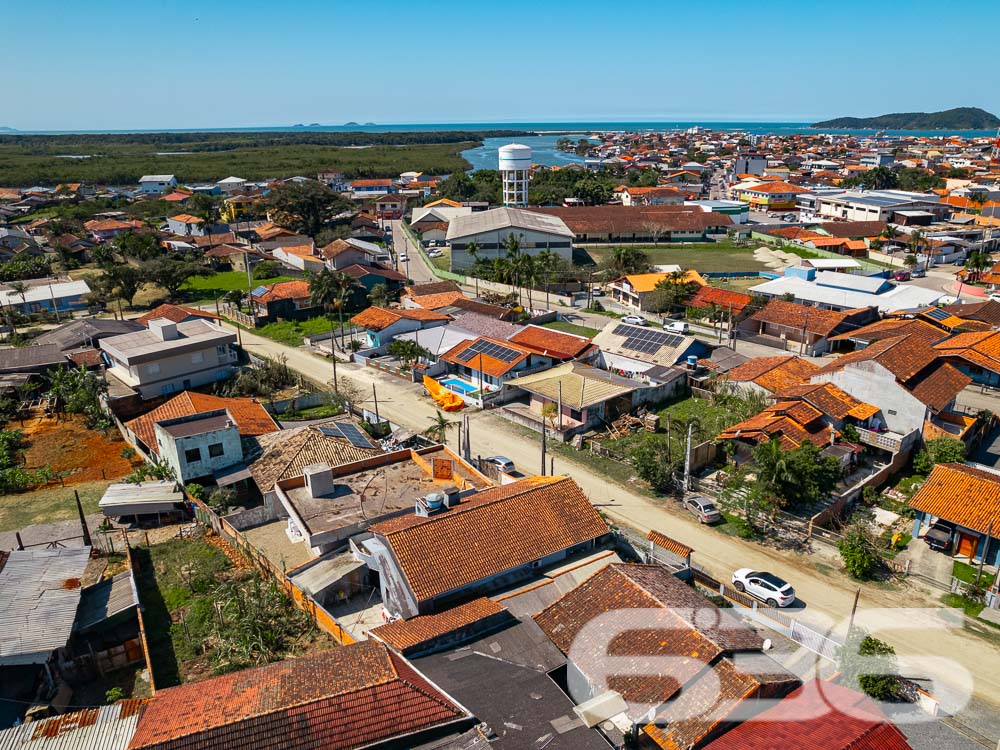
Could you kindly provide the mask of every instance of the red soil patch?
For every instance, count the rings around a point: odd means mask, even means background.
[[[67,485],[100,480],[115,480],[130,474],[133,469],[132,464],[120,454],[127,444],[116,431],[110,429],[106,436],[99,431],[87,429],[82,419],[76,415],[68,415],[60,420],[52,418],[38,418],[26,421],[23,429],[16,423],[9,424],[7,429],[22,429],[27,445],[25,453],[25,468],[37,469],[48,464],[56,475],[62,472],[68,473],[63,480]]]

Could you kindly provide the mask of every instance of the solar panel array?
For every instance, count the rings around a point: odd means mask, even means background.
[[[251,292],[251,296],[256,297],[260,297],[268,292],[268,288],[264,286],[259,286]]]
[[[941,321],[946,319],[950,317],[950,313],[940,308],[935,307],[926,311],[924,314],[934,320]]]
[[[663,347],[677,347],[684,339],[682,335],[671,334],[656,330],[622,324],[613,329],[613,334],[626,337],[623,343],[624,348],[636,352],[648,354],[655,354]]]
[[[320,426],[319,430],[323,435],[347,439],[354,447],[374,449],[375,446],[362,431],[353,424],[348,422],[339,422],[335,424]]]
[[[456,357],[459,361],[468,362],[478,355],[482,354],[507,363],[512,362],[522,356],[522,352],[485,340],[477,340],[471,345]]]

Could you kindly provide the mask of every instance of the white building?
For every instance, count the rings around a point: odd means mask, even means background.
[[[818,219],[831,219],[853,221],[889,221],[895,211],[907,209],[923,209],[928,210],[941,209],[939,197],[935,195],[893,190],[875,190],[871,191],[841,191],[818,196],[816,214]]]
[[[177,187],[177,178],[173,175],[144,175],[139,180],[139,191],[144,194],[162,194]]]
[[[245,179],[234,176],[231,176],[217,182],[216,184],[224,194],[229,194],[238,192],[244,189],[247,183]]]
[[[451,269],[467,269],[473,266],[475,259],[467,249],[473,241],[477,247],[476,257],[489,258],[502,257],[506,252],[504,245],[512,234],[517,239],[521,252],[532,255],[536,255],[546,249],[568,262],[572,260],[572,244],[575,234],[560,217],[520,209],[504,207],[453,218],[449,223],[447,240],[451,248]]]

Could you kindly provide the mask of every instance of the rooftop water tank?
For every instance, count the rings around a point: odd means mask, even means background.
[[[438,493],[431,493],[425,496],[424,501],[428,510],[432,511],[440,509],[443,505],[445,501],[445,495]]]

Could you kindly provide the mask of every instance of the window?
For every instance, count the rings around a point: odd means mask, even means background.
[[[153,362],[146,365],[146,371],[148,375],[154,376],[160,374],[160,366],[158,362]]]
[[[224,455],[224,447],[222,443],[215,443],[208,446],[208,452],[210,457],[219,457]]]
[[[196,351],[191,354],[191,360],[192,364],[199,364],[203,363],[204,359],[204,353],[201,351]]]
[[[227,346],[221,345],[216,347],[217,355],[224,358],[227,354]]]
[[[195,448],[187,449],[185,451],[185,461],[190,464],[200,462],[201,458],[200,448],[196,447]]]

